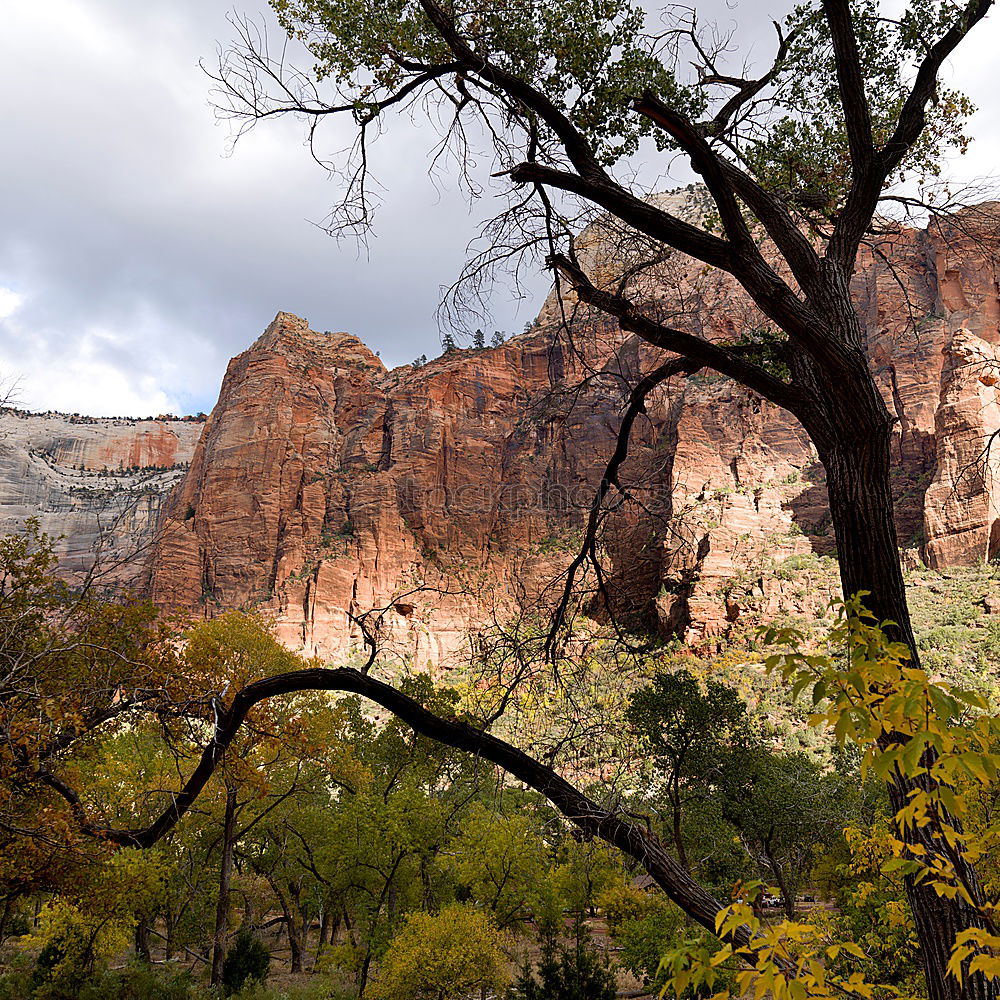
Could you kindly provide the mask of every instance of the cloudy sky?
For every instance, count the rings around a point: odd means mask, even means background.
[[[215,121],[199,59],[213,62],[217,44],[233,37],[226,19],[232,0],[49,0],[34,4],[6,2],[0,36],[0,80],[3,86],[3,156],[0,162],[0,377],[17,380],[20,406],[103,415],[210,410],[227,361],[251,342],[280,308],[306,317],[314,328],[356,332],[391,366],[440,351],[436,311],[442,288],[457,276],[478,220],[488,215],[488,205],[469,206],[447,175],[432,181],[421,166],[431,137],[404,126],[389,133],[376,147],[377,175],[385,188],[374,234],[366,248],[330,239],[317,226],[337,197],[337,187],[304,149],[300,127],[291,121],[270,123],[246,136],[230,155],[228,126]],[[971,127],[979,142],[954,172],[967,179],[990,173],[1000,161],[1000,102],[995,101],[998,14],[966,46],[949,75],[983,107]],[[493,326],[518,331],[533,316],[548,281],[539,276],[528,301],[518,302],[501,288],[495,296]],[[238,0],[237,11],[253,14],[267,10],[259,0]]]

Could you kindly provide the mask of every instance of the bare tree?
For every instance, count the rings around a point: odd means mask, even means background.
[[[875,214],[893,203],[909,211],[928,207],[901,182],[932,169],[946,145],[962,146],[961,119],[968,105],[940,82],[941,67],[992,8],[992,0],[911,3],[897,18],[884,15],[874,3],[828,0],[799,8],[778,27],[775,59],[759,76],[734,63],[730,40],[702,30],[694,10],[649,30],[642,12],[623,3],[480,4],[467,8],[434,0],[404,0],[390,5],[285,0],[274,4],[284,29],[308,44],[319,73],[296,72],[249,23],[238,23],[239,44],[222,57],[216,77],[222,107],[244,127],[286,113],[305,117],[314,150],[319,124],[333,115],[352,116],[358,130],[337,225],[363,230],[371,217],[368,190],[369,139],[392,110],[407,109],[442,123],[442,147],[465,164],[477,139],[492,143],[498,172],[515,185],[510,210],[486,228],[487,251],[473,261],[472,274],[481,281],[493,265],[526,250],[543,251],[559,287],[672,357],[648,377],[654,382],[706,368],[727,376],[793,414],[809,434],[824,465],[844,593],[866,592],[868,605],[916,655],[897,547],[889,473],[892,419],[868,364],[864,326],[851,300],[850,283],[862,247],[886,230]],[[565,205],[592,206],[650,242],[649,261],[674,250],[732,277],[777,331],[769,356],[712,340],[660,319],[628,269],[609,281],[588,271],[573,243],[575,211]],[[958,982],[944,974],[952,941],[977,919],[963,902],[941,900],[927,887],[908,885],[932,999],[991,994],[981,976]],[[645,141],[688,160],[710,194],[707,211],[694,222],[616,176]],[[618,453],[604,476],[595,511],[616,482]],[[677,70],[683,55],[693,58],[696,79],[686,82]],[[627,840],[604,818],[594,821],[605,836]],[[578,564],[593,554],[594,534],[589,530]],[[891,792],[898,809],[909,789],[897,782]],[[703,919],[701,904],[690,898],[686,908]]]

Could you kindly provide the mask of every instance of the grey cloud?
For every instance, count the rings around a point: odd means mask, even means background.
[[[368,251],[333,241],[315,226],[338,196],[335,185],[307,154],[296,122],[273,123],[251,134],[227,157],[227,130],[216,125],[207,101],[209,82],[196,63],[214,59],[216,41],[230,37],[225,8],[184,0],[140,5],[112,0],[26,5],[0,38],[0,62],[28,99],[13,103],[3,122],[8,156],[0,169],[0,284],[25,296],[23,306],[0,324],[0,366],[24,374],[27,404],[61,407],[48,374],[86,348],[91,361],[115,368],[138,385],[145,377],[180,408],[210,408],[228,357],[247,347],[279,308],[299,313],[320,329],[343,329],[359,334],[391,364],[438,352],[437,308],[441,285],[457,276],[473,227],[466,202],[454,188],[436,186],[417,168],[430,137],[401,130],[381,140],[374,152],[385,194]],[[535,309],[499,303],[497,325],[519,328]],[[115,401],[94,397],[89,409],[98,413]],[[93,329],[112,331],[114,340],[86,338]],[[347,137],[324,136],[332,150]]]
[[[373,159],[385,192],[368,253],[330,239],[314,225],[337,199],[337,187],[311,159],[296,122],[274,122],[252,133],[227,157],[227,130],[215,123],[208,101],[209,82],[196,64],[214,59],[216,43],[230,38],[226,4],[193,0],[49,0],[44,4],[9,5],[0,39],[0,71],[8,98],[3,127],[5,153],[0,170],[0,285],[24,296],[21,307],[0,320],[0,373],[23,373],[26,404],[106,413],[121,405],[146,412],[163,404],[190,411],[211,407],[227,360],[251,342],[279,308],[306,316],[315,328],[356,332],[393,365],[439,349],[435,313],[442,287],[458,275],[477,217],[488,215],[488,204],[470,209],[452,181],[434,185],[422,168],[432,136],[401,123],[377,144]],[[987,99],[992,73],[984,37],[961,65],[986,108],[973,132],[984,135],[981,159],[959,167],[969,177],[996,160],[997,111]],[[541,274],[532,283],[535,300],[516,307],[505,288],[497,290],[495,325],[516,331],[534,314],[548,283]],[[738,40],[763,59],[772,45],[766,6],[755,0]],[[718,14],[733,21],[741,13],[718,0]],[[267,11],[261,0],[240,5],[247,14]],[[324,148],[334,150],[347,139],[329,133]]]

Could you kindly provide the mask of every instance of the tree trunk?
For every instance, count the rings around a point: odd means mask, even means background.
[[[367,944],[365,955],[360,969],[359,976],[358,994],[359,1000],[364,997],[370,972],[372,957],[372,952],[371,945]]]
[[[164,942],[165,960],[169,962],[174,957],[174,929],[175,923],[172,908],[168,903],[165,916],[165,929]]]
[[[845,597],[866,590],[865,605],[880,620],[888,619],[896,623],[889,633],[910,647],[914,663],[919,663],[911,625],[899,557],[890,483],[890,425],[887,420],[878,425],[855,426],[837,446],[819,454],[827,472],[830,509],[836,535],[842,585]],[[907,893],[917,929],[929,1000],[991,1000],[998,995],[998,985],[989,983],[980,975],[966,976],[962,984],[945,973],[957,932],[983,924],[973,909],[960,899],[948,900],[938,897],[931,887],[907,881]],[[898,780],[888,787],[894,812],[904,807],[911,784]],[[929,829],[906,833],[906,839],[932,844],[933,836]],[[974,891],[980,888],[974,871],[965,872]]]
[[[138,957],[143,961],[147,963],[151,962],[149,923],[147,917],[141,917],[137,922],[135,930],[135,950]]]
[[[304,951],[302,937],[300,930],[294,919],[289,919],[287,923],[287,928],[291,957],[291,973],[301,973],[303,968],[303,959]]]
[[[300,887],[292,880],[288,881],[288,893],[291,905],[287,907],[287,928],[291,957],[291,973],[301,973],[303,968],[307,922],[302,909],[300,895]]]
[[[348,940],[352,948],[356,948],[358,944],[350,916],[345,906],[343,909],[343,915],[344,925],[347,932]]]
[[[211,985],[216,986],[221,985],[228,927],[228,915],[235,834],[237,795],[235,787],[227,787],[219,883],[219,890],[213,944]]]
[[[771,845],[771,835],[764,842],[764,854],[769,868],[781,893],[783,907],[786,917],[790,920],[795,920],[795,899],[784,873],[783,869],[774,856]]]
[[[672,834],[679,861],[685,868],[689,868],[682,836],[682,811],[677,778],[675,775],[674,788],[671,798],[672,806]]]
[[[866,590],[864,605],[880,620],[890,620],[896,623],[891,633],[910,647],[914,663],[919,663],[910,620],[898,547],[890,482],[890,427],[870,427],[867,433],[820,456],[826,469],[830,510],[835,531],[842,586],[845,598]]]

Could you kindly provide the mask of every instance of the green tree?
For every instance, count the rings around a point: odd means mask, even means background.
[[[294,914],[300,911],[302,876],[308,872],[325,907],[334,909],[349,927],[345,962],[357,975],[360,989],[364,990],[373,964],[383,954],[407,913],[423,908],[434,908],[451,901],[451,863],[439,856],[449,851],[449,822],[459,826],[475,786],[475,764],[410,731],[393,717],[380,725],[369,717],[355,697],[340,701],[335,717],[328,722],[329,736],[349,748],[349,755],[325,773],[338,791],[325,799],[299,799],[269,816],[243,851],[249,862],[269,878],[279,908]],[[441,711],[455,711],[454,692],[435,692],[426,677],[404,682],[404,687]]]
[[[35,979],[52,985],[56,996],[75,996],[82,982],[129,946],[135,925],[140,917],[154,911],[162,896],[165,880],[164,866],[160,852],[140,853],[130,852],[116,855],[101,866],[90,866],[81,880],[72,887],[67,886],[57,897],[49,899],[41,908],[38,928],[34,936],[40,947]]]
[[[688,868],[688,860],[684,840],[684,809],[692,800],[707,798],[711,785],[721,780],[733,741],[744,742],[749,736],[746,705],[735,690],[709,679],[704,686],[688,671],[658,674],[651,684],[637,691],[630,700],[625,716],[647,751],[653,756],[657,769],[656,784],[667,803],[668,828],[679,860]]]
[[[738,989],[770,990],[777,1000],[831,1000],[848,992],[862,996],[895,995],[908,984],[908,962],[923,943],[918,927],[928,914],[902,905],[901,890],[908,880],[918,881],[939,899],[960,900],[974,919],[952,939],[946,977],[969,991],[1000,980],[1000,891],[995,874],[1000,852],[1000,828],[995,811],[980,804],[996,802],[1000,768],[1000,716],[981,694],[932,680],[924,670],[913,664],[908,646],[891,638],[857,598],[845,603],[825,649],[803,651],[803,634],[788,628],[769,628],[764,637],[780,648],[767,662],[797,694],[810,690],[815,707],[809,724],[832,732],[840,745],[860,751],[861,777],[898,774],[914,783],[910,796],[887,822],[877,819],[867,831],[848,830],[856,884],[846,896],[847,912],[831,928],[822,921],[785,921],[765,926],[746,898],[755,887],[744,887],[744,895],[719,913],[715,925],[723,946],[675,947],[664,959],[668,987],[679,994],[690,987],[713,989],[730,959],[743,958],[748,967],[736,975]],[[910,827],[933,828],[932,850],[906,836]],[[729,939],[737,926],[751,930],[747,943],[734,947]],[[857,939],[839,937],[836,932],[857,932]],[[886,978],[867,980],[866,971]],[[878,935],[874,949],[869,934]]]
[[[476,802],[462,821],[457,835],[447,846],[448,867],[458,882],[467,887],[473,899],[489,911],[496,924],[502,928],[512,927],[538,908],[549,862],[543,841],[530,815],[523,812],[509,814]]]
[[[262,982],[266,980],[270,967],[271,956],[264,944],[247,928],[242,928],[226,954],[222,974],[221,982],[227,993],[238,992],[247,982]]]
[[[122,703],[117,687],[103,690],[104,704],[112,709],[95,727],[51,713],[61,697],[80,698],[80,674],[67,669],[65,691],[54,671],[24,737],[11,728],[5,750],[6,788],[22,797],[42,789],[47,797],[33,808],[48,815],[44,826],[8,831],[14,837],[51,846],[54,832],[73,843],[87,835],[96,848],[151,848],[170,836],[208,788],[227,752],[268,713],[256,716],[257,706],[287,704],[308,691],[335,691],[363,696],[391,711],[391,723],[378,727],[360,713],[356,699],[340,699],[335,708],[356,714],[350,741],[370,763],[378,783],[359,782],[346,798],[358,810],[350,818],[366,851],[385,846],[370,890],[373,917],[391,906],[393,887],[420,886],[425,905],[434,906],[434,872],[423,863],[446,829],[445,817],[458,813],[475,788],[460,780],[466,767],[478,775],[482,760],[490,761],[547,798],[586,837],[602,837],[637,861],[688,915],[717,934],[722,948],[703,943],[674,952],[667,968],[676,992],[713,987],[722,966],[736,959],[748,966],[738,981],[774,991],[776,1000],[831,1000],[846,991],[870,997],[878,985],[836,967],[840,960],[865,957],[857,942],[831,940],[823,926],[788,921],[764,925],[746,902],[751,886],[726,907],[691,878],[651,832],[619,808],[607,809],[540,761],[460,717],[454,691],[438,691],[425,676],[393,687],[355,667],[324,668],[278,648],[269,662],[280,672],[258,675],[250,651],[268,646],[256,638],[234,644],[224,691],[179,702],[176,692],[212,682],[179,670],[176,684],[153,671],[159,682],[149,700]],[[892,870],[944,902],[959,900],[968,926],[948,934],[946,982],[977,990],[1000,979],[998,843],[995,803],[1000,765],[1000,719],[981,696],[937,683],[911,661],[908,647],[886,635],[854,601],[848,602],[825,650],[801,652],[803,637],[792,630],[770,630],[765,639],[791,651],[769,658],[767,667],[780,671],[793,696],[810,687],[816,708],[809,722],[828,727],[835,739],[858,748],[862,775],[911,783],[912,791],[900,809],[891,805],[893,828],[886,839]],[[179,788],[161,787],[157,796],[139,800],[138,826],[99,812],[98,779],[87,766],[107,735],[128,730],[148,716],[169,730],[180,718],[185,750],[175,759],[179,770],[189,756],[195,763]],[[59,740],[52,755],[34,728],[39,709]],[[178,638],[170,634],[161,654],[180,666],[188,662]],[[132,643],[135,634],[111,629],[99,650],[113,663],[116,637]],[[910,904],[922,951],[921,921],[947,917],[950,906],[930,913]],[[398,808],[375,814],[378,801],[390,806],[398,788],[405,792]],[[416,877],[398,883],[392,864],[409,866]],[[408,817],[426,815],[426,832],[413,831]],[[148,669],[150,663],[132,659],[121,669]],[[34,755],[17,753],[21,738],[28,739]],[[118,619],[102,613],[95,619],[102,629]],[[913,833],[929,829],[935,835],[924,845]],[[367,956],[375,954],[375,934],[369,938]]]
[[[509,995],[511,1000],[613,1000],[617,995],[617,979],[606,958],[598,952],[583,921],[581,912],[576,912],[570,940],[560,944],[555,924],[542,927],[541,955],[536,975],[526,961]]]
[[[682,915],[676,908],[672,909],[667,901],[661,901],[661,905],[648,910],[645,914],[623,921],[615,933],[614,939],[621,948],[619,959],[622,966],[634,974],[648,987],[662,988],[666,979],[660,969],[662,957],[685,931]]]
[[[719,790],[723,815],[738,830],[744,846],[761,876],[779,887],[786,915],[793,920],[795,915],[795,902],[822,846],[832,841],[851,820],[851,794],[846,782],[835,772],[826,771],[814,760],[802,752],[778,752],[759,746],[737,748],[722,772]]]
[[[259,812],[269,810],[268,797],[281,801],[296,792],[303,759],[307,758],[312,743],[302,722],[310,716],[288,701],[269,701],[254,712],[253,723],[222,754],[216,776],[221,780],[222,806],[219,872],[211,977],[212,985],[222,984],[227,949],[234,856],[242,831],[251,822],[245,812],[257,803]],[[272,625],[260,615],[231,612],[195,625],[184,636],[183,661],[189,675],[215,685],[244,684],[297,667],[301,661],[276,641]],[[289,919],[288,926],[293,971],[301,971],[302,957],[298,925]]]
[[[603,841],[583,837],[560,821],[555,827],[559,835],[553,846],[553,866],[549,874],[550,892],[559,902],[559,908],[579,913],[593,911],[599,898],[610,888],[620,885],[627,874],[621,862],[620,855]],[[555,840],[551,825],[545,838],[550,841]]]

